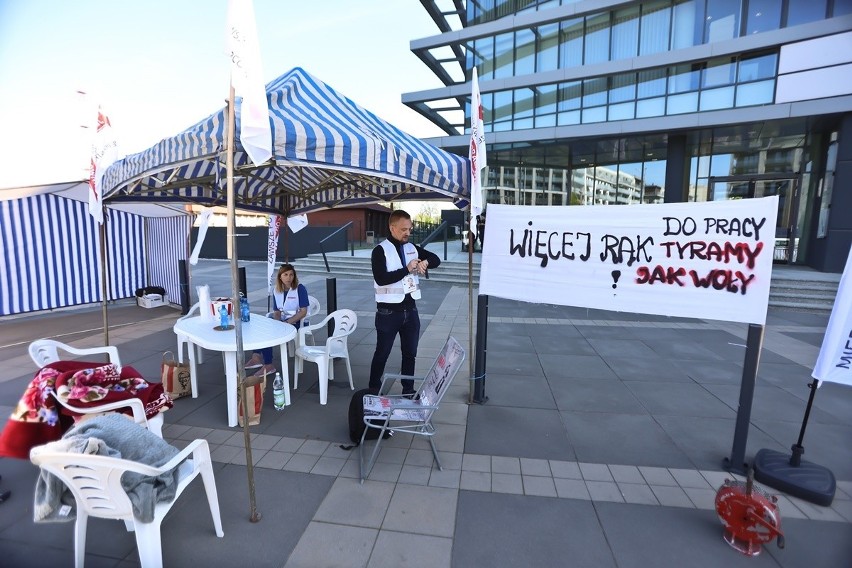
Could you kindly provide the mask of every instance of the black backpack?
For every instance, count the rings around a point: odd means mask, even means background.
[[[350,449],[360,444],[361,438],[366,427],[363,420],[364,415],[363,404],[363,397],[366,395],[378,395],[378,389],[372,389],[369,388],[356,391],[351,398],[348,412],[349,434],[351,440],[355,446],[340,446],[349,449]],[[370,428],[367,433],[365,439],[372,440],[379,438],[380,429]],[[392,431],[387,431],[384,435],[385,439],[392,436]]]

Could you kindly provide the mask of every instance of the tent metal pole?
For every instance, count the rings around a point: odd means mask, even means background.
[[[99,239],[101,263],[101,283],[102,305],[102,313],[104,337],[104,345],[109,346],[109,330],[107,300],[107,281],[108,275],[106,259],[106,224],[108,216],[104,207],[103,216],[103,222],[98,224],[99,230]],[[115,361],[110,362],[115,364]]]
[[[255,488],[248,414],[248,403],[246,395],[246,384],[245,371],[243,365],[244,357],[241,318],[239,314],[239,278],[235,224],[235,197],[233,173],[234,165],[235,115],[234,102],[236,94],[232,83],[229,92],[226,158],[227,182],[227,240],[232,282],[232,310],[235,330],[237,379],[239,395],[242,407],[243,421],[244,443],[246,458],[250,507],[250,522],[257,522],[262,518],[256,507]]]
[[[468,300],[469,309],[468,318],[469,336],[468,349],[472,351],[475,344],[473,330],[473,257],[472,226],[473,221],[472,214],[472,205],[469,205],[468,214],[468,226],[467,237],[468,247],[468,287],[469,295]],[[475,381],[476,377],[474,363],[475,357],[469,355],[468,359],[469,367],[469,404],[475,403]]]

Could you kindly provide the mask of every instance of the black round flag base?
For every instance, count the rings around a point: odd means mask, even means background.
[[[767,449],[761,449],[755,456],[753,462],[755,480],[789,494],[822,506],[830,506],[834,498],[836,487],[836,481],[832,472],[825,467],[803,460],[799,460],[799,466],[791,465],[791,458],[789,454]]]

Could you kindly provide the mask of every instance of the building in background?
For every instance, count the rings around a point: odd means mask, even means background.
[[[658,0],[646,2],[543,0],[421,0],[441,33],[410,42],[412,51],[435,73],[443,87],[403,95],[403,102],[440,126],[447,134],[429,142],[466,156],[469,139],[470,69],[477,67],[484,108],[489,171],[484,183],[486,202],[531,205],[605,205],[720,200],[779,195],[775,259],[810,266],[823,271],[841,272],[852,240],[852,0]]]

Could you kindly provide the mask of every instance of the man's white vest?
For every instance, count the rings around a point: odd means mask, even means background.
[[[410,243],[403,244],[403,251],[405,258],[405,264],[402,263],[398,253],[393,243],[388,240],[385,240],[379,244],[384,250],[386,261],[386,267],[389,272],[398,270],[408,265],[410,261],[418,258],[418,254],[414,245]],[[401,303],[405,297],[403,279],[387,286],[380,286],[374,280],[375,295],[376,301],[380,303]],[[420,299],[419,279],[417,275],[409,275],[405,278],[412,278],[415,289],[411,294],[413,299]]]

